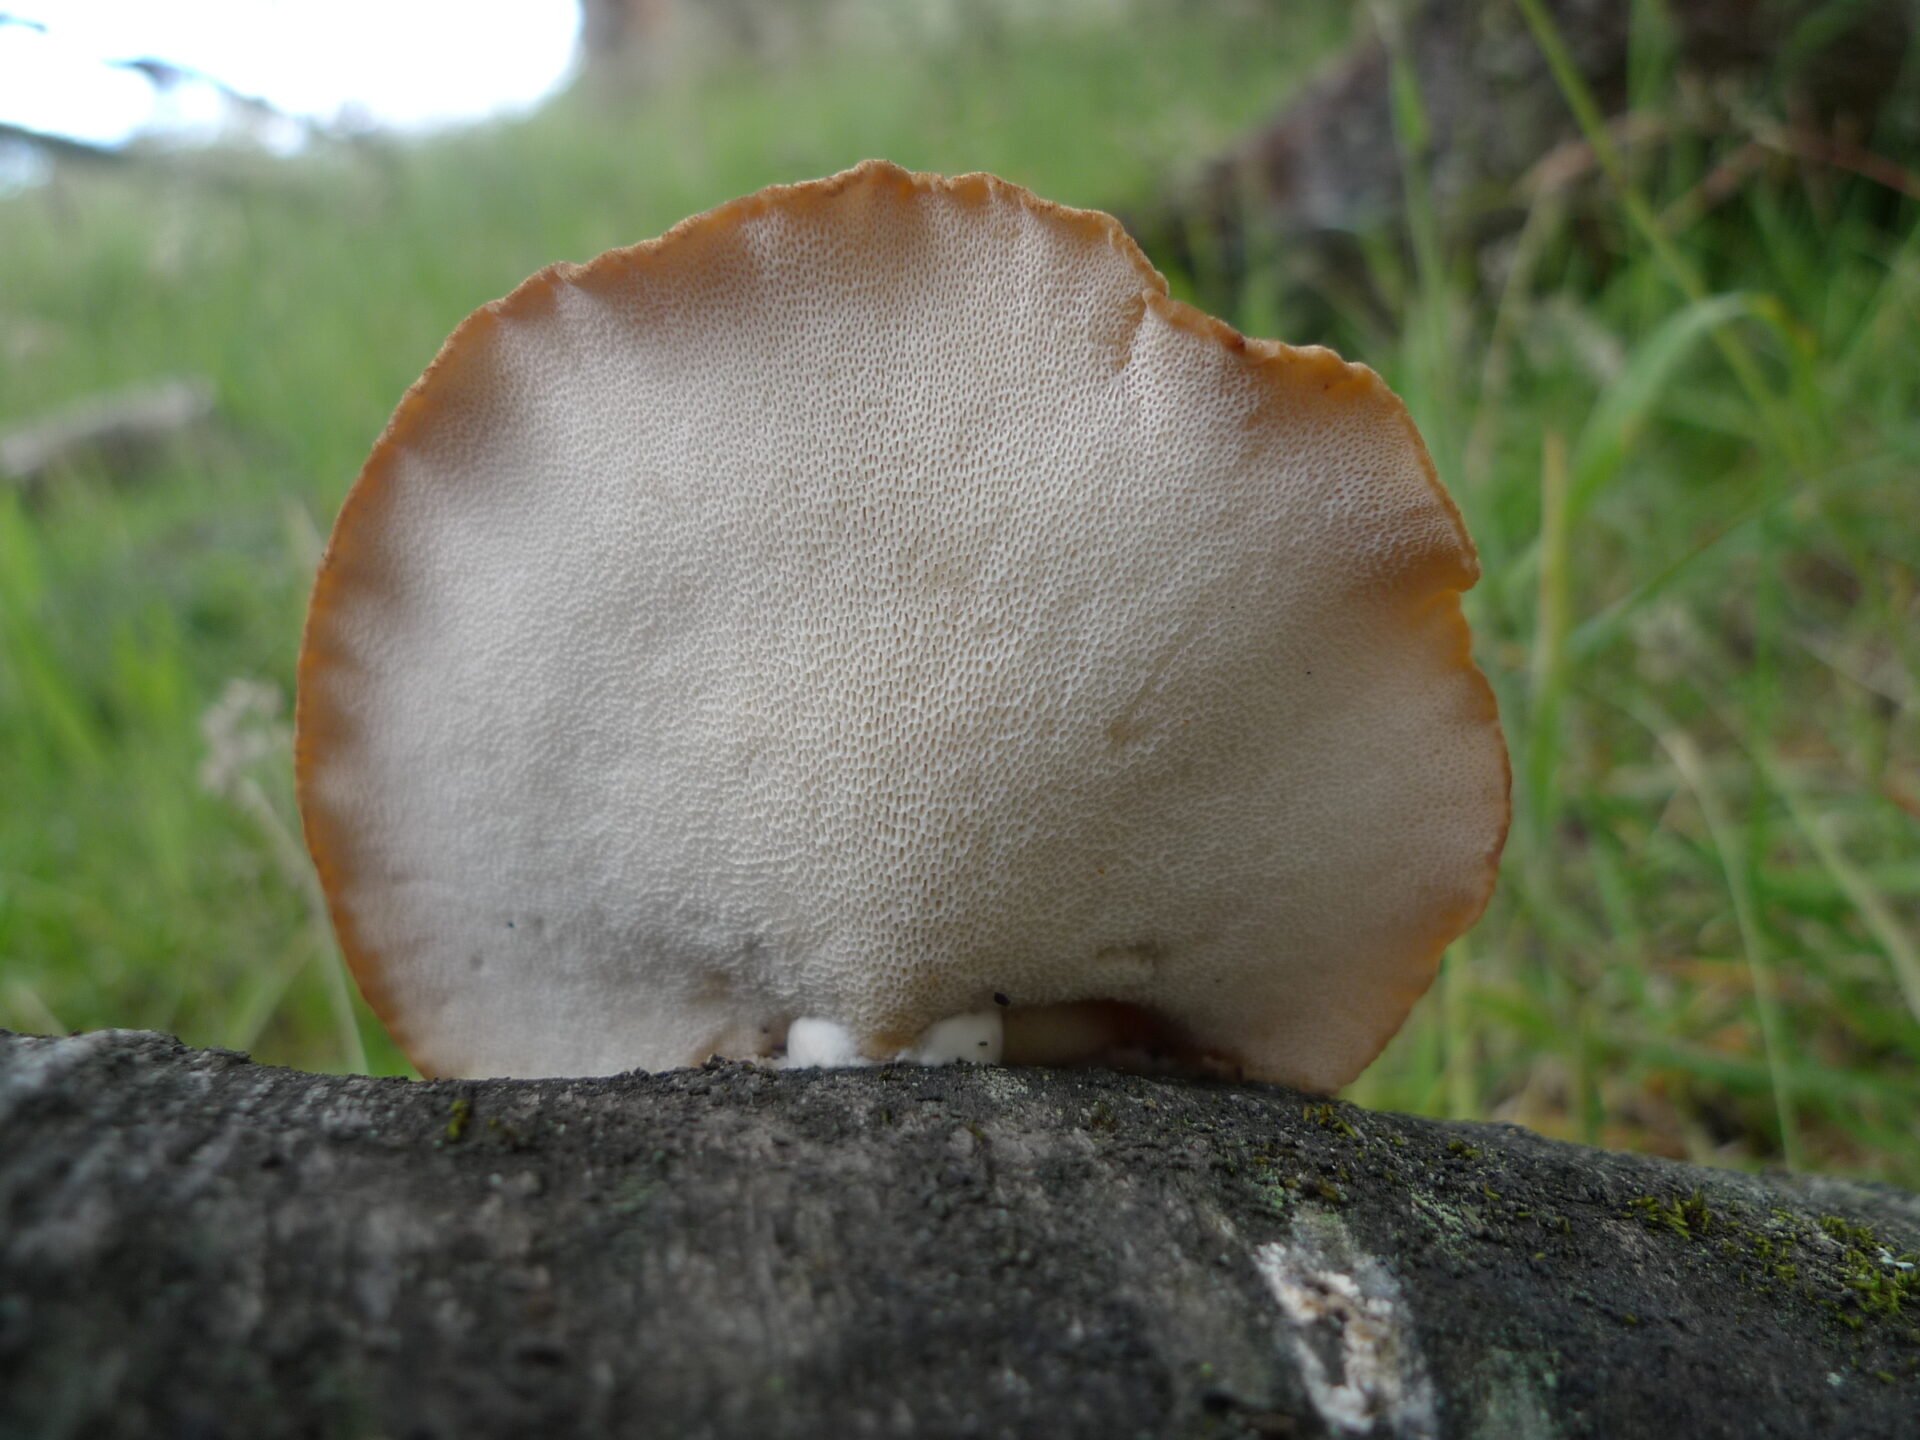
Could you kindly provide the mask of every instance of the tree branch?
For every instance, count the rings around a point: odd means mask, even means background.
[[[1841,1181],[1765,1179],[1552,1143],[1519,1130],[1375,1114],[1273,1088],[1082,1072],[977,1068],[774,1073],[742,1066],[592,1080],[416,1083],[280,1071],[148,1033],[106,1032],[58,1040],[0,1035],[0,1435],[13,1436],[1040,1436],[1228,1435],[1909,1436],[1920,1407],[1920,1293],[1909,1252],[1920,1250],[1920,1196]]]

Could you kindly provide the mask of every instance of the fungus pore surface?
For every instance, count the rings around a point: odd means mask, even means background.
[[[343,946],[365,994],[426,1074],[581,1075],[779,1054],[795,1019],[830,1021],[860,1058],[893,1056],[943,1019],[1005,1010],[1008,1059],[1105,1055],[1150,1017],[1152,1048],[1319,1090],[1343,1085],[1379,1051],[1490,893],[1507,821],[1508,769],[1489,687],[1474,666],[1458,597],[1478,576],[1472,545],[1403,407],[1373,372],[1324,350],[1249,340],[1178,302],[1112,218],[1050,204],[986,174],[943,179],[873,161],[831,179],[768,190],[688,221],[658,240],[543,272],[465,321],[402,402],[343,507],[316,586],[301,659],[297,762],[303,819]]]

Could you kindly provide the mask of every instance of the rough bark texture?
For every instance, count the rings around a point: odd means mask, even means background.
[[[67,1039],[0,1037],[0,1436],[105,1437],[866,1436],[1914,1436],[1920,1421],[1920,1292],[1904,1254],[1920,1249],[1920,1196],[1831,1180],[1764,1179],[1552,1143],[1513,1128],[1428,1122],[1329,1104],[1273,1087],[1001,1068],[771,1073],[743,1066],[570,1082],[403,1082],[279,1071],[147,1033],[106,1032]]]

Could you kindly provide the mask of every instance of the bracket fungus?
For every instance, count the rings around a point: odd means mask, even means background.
[[[1491,690],[1473,663],[1459,595],[1478,578],[1473,546],[1403,406],[1373,372],[1324,350],[1249,339],[1177,301],[1113,218],[1058,206],[984,173],[945,179],[873,161],[828,179],[766,190],[686,221],[657,240],[542,272],[465,320],[403,400],[344,505],[317,581],[300,660],[297,762],[303,820],[342,945],[367,998],[423,1073],[575,1076],[696,1064],[713,1055],[821,1064],[964,1058],[1195,1064],[1327,1091],[1353,1078],[1383,1046],[1490,894],[1508,819],[1508,769]]]

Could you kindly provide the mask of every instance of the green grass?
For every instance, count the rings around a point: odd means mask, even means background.
[[[1398,119],[1415,201],[1409,250],[1374,244],[1372,278],[1391,318],[1354,306],[1305,334],[1272,274],[1255,274],[1229,319],[1250,332],[1329,342],[1381,370],[1409,402],[1478,540],[1487,577],[1469,599],[1481,660],[1498,689],[1515,765],[1516,818],[1499,896],[1355,1098],[1407,1110],[1517,1120],[1553,1133],[1729,1163],[1784,1162],[1920,1182],[1920,238],[1915,207],[1832,171],[1763,172],[1714,208],[1690,203],[1719,141],[1646,146],[1618,157],[1607,180],[1539,199],[1504,274],[1490,280],[1422,198],[1420,97],[1403,70]],[[367,142],[272,166],[216,156],[80,173],[0,201],[0,426],[120,384],[184,371],[216,381],[220,424],[136,475],[67,474],[34,499],[0,496],[0,1025],[32,1031],[137,1024],[307,1067],[402,1071],[405,1064],[349,994],[296,845],[285,723],[304,597],[327,524],[391,406],[460,317],[546,263],[634,241],[726,197],[882,154],[919,168],[995,170],[1065,202],[1127,208],[1269,109],[1342,32],[1339,6],[1208,8],[1185,18],[1144,0],[1127,20],[980,27],[935,45],[841,54],[783,70],[722,72],[664,89],[618,118],[571,100],[527,120],[411,145]]]

